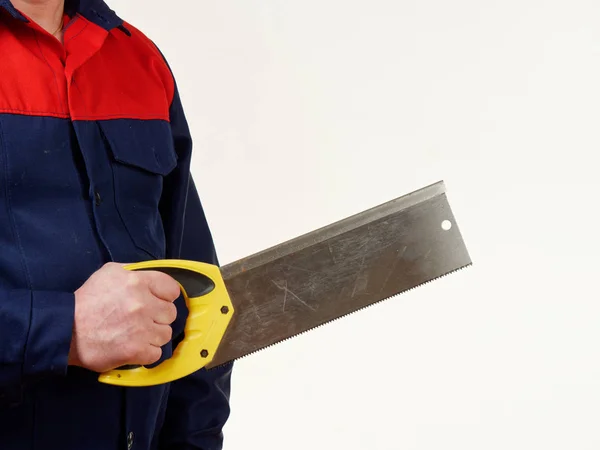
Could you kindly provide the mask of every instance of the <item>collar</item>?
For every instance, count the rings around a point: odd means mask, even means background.
[[[117,16],[115,12],[102,0],[65,0],[65,13],[71,17],[78,14],[93,23],[109,31],[115,28],[119,28],[123,29],[123,20]],[[9,14],[15,18],[24,22],[30,21],[14,7],[10,0],[0,0],[0,8],[4,8]]]

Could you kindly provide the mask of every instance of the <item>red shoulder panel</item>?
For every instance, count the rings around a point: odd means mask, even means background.
[[[72,91],[71,114],[74,120],[96,120],[116,118],[151,119],[160,119],[169,120],[169,110],[174,94],[174,83],[172,75],[162,56],[155,46],[146,36],[129,24],[125,25],[131,33],[131,37],[118,29],[113,30],[106,38],[100,50],[92,56],[79,68],[74,71],[74,85],[80,95],[75,95]],[[88,27],[96,27],[90,23]],[[73,101],[74,97],[81,101]],[[97,26],[97,31],[103,31]]]
[[[110,33],[79,16],[70,22],[65,34],[64,47],[32,25],[18,23],[6,15],[0,15],[0,113],[6,113],[71,118],[75,120],[101,120],[121,118],[148,120],[153,119],[169,120],[169,110],[174,94],[174,79],[163,57],[153,43],[141,32],[129,24],[124,24],[130,32],[130,36],[119,29],[114,29]]]

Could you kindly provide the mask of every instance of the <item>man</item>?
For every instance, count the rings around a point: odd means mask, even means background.
[[[178,284],[164,273],[127,271],[122,264],[152,259],[177,258],[217,263],[211,235],[190,173],[191,139],[174,79],[161,53],[141,32],[123,21],[101,0],[0,0],[0,449],[115,450],[119,449],[212,450],[222,449],[222,428],[228,418],[231,366],[197,373],[167,385],[139,388],[123,388],[98,383],[98,373],[127,364],[152,365],[169,357],[181,336],[187,312],[181,300]]]

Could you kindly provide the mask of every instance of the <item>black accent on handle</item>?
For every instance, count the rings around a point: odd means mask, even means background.
[[[191,298],[198,297],[209,293],[214,290],[216,286],[210,278],[200,273],[188,269],[168,267],[154,267],[156,268],[137,269],[135,270],[160,271],[170,276],[179,282],[183,287],[188,297]]]
[[[114,370],[130,370],[135,369],[143,366],[139,365],[125,365],[120,367],[119,367]]]

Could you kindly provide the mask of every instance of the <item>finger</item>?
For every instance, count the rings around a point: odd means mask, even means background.
[[[170,325],[176,320],[177,316],[177,307],[172,303],[164,301],[156,301],[155,299],[155,304],[153,305],[152,318],[155,323],[162,325]]]
[[[135,363],[136,364],[145,365],[149,365],[153,364],[159,360],[162,356],[162,349],[158,346],[148,345],[147,347]]]
[[[160,271],[147,271],[145,275],[148,280],[148,287],[153,295],[162,300],[170,302],[174,302],[181,294],[181,288],[178,282],[170,276]]]
[[[153,329],[152,334],[150,338],[150,345],[157,347],[161,347],[170,342],[172,338],[172,328],[168,325],[156,325]]]

